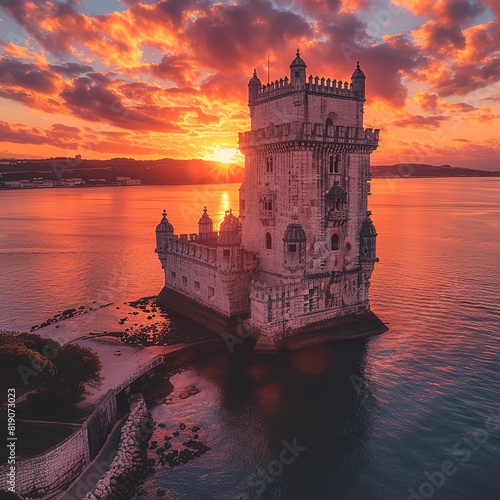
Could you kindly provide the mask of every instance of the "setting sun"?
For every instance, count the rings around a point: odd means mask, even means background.
[[[215,148],[212,155],[213,160],[225,163],[230,163],[236,160],[236,155],[237,157],[238,150],[234,148]]]

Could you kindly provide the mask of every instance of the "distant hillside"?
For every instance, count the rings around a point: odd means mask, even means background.
[[[119,158],[108,160],[81,160],[77,158],[55,158],[42,160],[0,160],[0,180],[7,181],[13,181],[24,179],[42,178],[48,180],[58,180],[78,177],[85,181],[92,179],[102,179],[107,183],[113,183],[117,177],[128,177],[140,179],[143,184],[205,184],[243,182],[243,168],[236,165],[195,159],[189,160],[164,159],[158,160],[138,160],[123,158]]]
[[[16,159],[0,160],[0,185],[7,181],[18,181],[22,179],[60,181],[64,179],[80,178],[87,185],[116,183],[118,177],[128,177],[140,180],[142,184],[157,184],[161,185],[239,183],[243,181],[244,169],[236,165],[196,159],[186,160],[167,159],[155,160],[137,160],[125,158],[119,158],[108,160],[82,160],[78,158],[56,158],[40,160],[29,159],[21,160]],[[423,164],[372,165],[371,170],[374,178],[381,177],[446,177],[499,176],[500,172],[495,172],[455,167],[447,165],[436,166]]]
[[[382,177],[473,177],[500,176],[500,171],[495,172],[482,170],[457,167],[453,167],[449,165],[436,166],[424,164],[398,164],[394,165],[377,165],[371,166],[371,170],[373,178]]]

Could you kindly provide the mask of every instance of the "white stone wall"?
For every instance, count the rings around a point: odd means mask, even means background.
[[[251,276],[253,269],[247,265],[250,256],[244,255],[239,247],[232,248],[230,252],[239,252],[238,266],[228,266],[222,261],[226,258],[221,255],[221,249],[209,248],[194,242],[182,241],[172,237],[169,241],[164,270],[165,276],[165,286],[172,289],[201,304],[215,310],[228,317],[234,315],[247,313],[249,309],[248,301]],[[234,262],[233,254],[230,259]]]

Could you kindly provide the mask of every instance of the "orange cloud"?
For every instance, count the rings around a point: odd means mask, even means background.
[[[424,91],[420,91],[414,95],[414,100],[416,104],[426,111],[437,112],[445,110],[455,112],[470,112],[476,109],[474,106],[464,103],[451,103],[444,100],[440,99],[438,95],[436,94]]]

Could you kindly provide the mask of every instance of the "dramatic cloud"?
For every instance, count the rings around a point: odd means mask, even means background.
[[[168,154],[202,158],[219,146],[237,147],[237,131],[248,128],[247,83],[255,67],[264,83],[267,79],[267,60],[270,55],[272,80],[287,75],[297,46],[307,64],[307,74],[348,82],[358,60],[367,77],[367,101],[365,110],[370,126],[384,129],[384,147],[393,152],[389,143],[416,132],[432,134],[444,130],[452,143],[457,122],[468,129],[470,136],[483,139],[487,126],[498,124],[500,67],[500,3],[496,0],[245,0],[226,1],[204,0],[120,0],[100,0],[100,15],[80,0],[0,0],[3,18],[18,25],[22,33],[0,34],[0,98],[10,101],[2,136],[6,142],[50,145],[54,147],[78,146],[99,155],[115,154],[119,143],[128,155]],[[41,130],[19,125],[24,108],[55,116],[56,126]],[[488,100],[488,107],[479,107],[480,100]],[[94,131],[84,129],[88,123]]]
[[[425,92],[419,91],[421,92],[416,93],[414,97],[416,104],[426,111],[433,112],[439,112],[444,110],[467,113],[475,110],[476,108],[469,104],[461,102],[462,103],[451,103],[440,99],[438,95],[433,93]]]
[[[23,63],[13,59],[2,57],[0,60],[0,83],[5,87],[17,86],[45,94],[51,94],[55,92],[57,88],[54,75],[49,70],[42,70],[36,65],[32,63]]]
[[[419,115],[408,115],[407,117],[392,121],[392,124],[398,127],[405,127],[419,129],[424,129],[429,130],[436,129],[440,127],[442,122],[450,120],[450,116],[427,116],[427,117]]]

